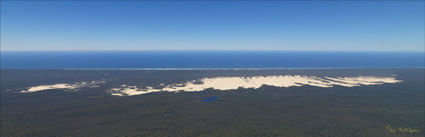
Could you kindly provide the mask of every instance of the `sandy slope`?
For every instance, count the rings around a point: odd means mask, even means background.
[[[221,90],[231,90],[241,88],[259,88],[264,85],[267,85],[279,87],[283,87],[302,86],[307,85],[328,88],[335,86],[351,87],[365,85],[378,85],[388,83],[393,83],[402,82],[394,77],[376,77],[370,76],[348,77],[319,77],[313,76],[285,75],[283,76],[265,76],[243,77],[221,77],[205,78],[198,80],[194,80],[181,83],[166,85],[161,84],[160,87],[156,89],[150,86],[142,88],[141,87],[124,85],[117,88],[113,88],[108,91],[111,95],[118,96],[130,96],[164,91],[167,92],[190,92],[201,91],[210,88]],[[53,89],[63,89],[76,90],[80,88],[91,87],[91,88],[98,87],[98,85],[104,83],[104,81],[93,81],[89,82],[79,82],[72,84],[68,84],[60,83],[62,84],[44,85],[30,87],[26,90],[21,91],[21,93],[28,93]]]
[[[139,88],[136,86],[131,86],[123,85],[119,88],[115,88],[111,89],[111,95],[120,96],[128,96],[144,94],[148,93],[164,91],[169,92],[176,92],[181,91],[188,92],[201,91],[206,89],[211,88],[219,90],[230,90],[240,88],[258,88],[263,85],[267,85],[279,87],[283,87],[300,86],[307,85],[328,88],[332,87],[336,85],[340,86],[351,87],[365,85],[378,85],[388,83],[393,83],[402,82],[392,77],[374,77],[370,76],[348,77],[325,77],[323,78],[311,76],[298,76],[300,75],[291,76],[285,75],[287,76],[266,76],[244,77],[225,77],[205,78],[198,81],[188,81],[183,84],[177,84],[167,85],[162,88],[157,89],[153,89],[152,87],[143,88]]]

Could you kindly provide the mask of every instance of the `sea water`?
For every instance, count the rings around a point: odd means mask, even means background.
[[[20,52],[14,51],[3,51],[1,54],[1,68],[4,69],[250,69],[297,68],[419,68],[424,68],[424,52],[318,52],[296,51],[31,51]]]

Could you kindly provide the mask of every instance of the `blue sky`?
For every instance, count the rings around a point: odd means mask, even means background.
[[[138,2],[130,1],[120,2],[116,1],[76,2],[67,1],[59,2],[22,2],[1,1],[1,51],[23,50],[27,51],[38,50],[271,50],[324,51],[424,51],[424,1],[413,1],[355,2],[351,1],[339,2],[334,1],[316,2],[307,1],[297,2],[293,1],[243,2],[239,1],[225,2],[196,2],[192,1],[180,2]]]

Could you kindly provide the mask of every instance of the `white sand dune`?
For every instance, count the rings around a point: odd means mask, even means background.
[[[338,86],[350,87],[366,85],[379,85],[387,83],[392,83],[403,82],[393,77],[378,77],[370,76],[348,77],[318,77],[314,76],[287,75],[283,76],[264,76],[242,77],[220,77],[206,78],[168,85],[160,84],[158,89],[149,86],[144,88],[133,86],[123,85],[117,88],[113,88],[107,91],[112,95],[117,96],[131,96],[163,91],[166,92],[191,92],[202,91],[209,88],[220,90],[232,90],[240,88],[259,88],[264,85],[280,87],[304,86],[306,85],[327,88]],[[31,87],[26,90],[21,91],[21,93],[31,93],[45,90],[58,89],[78,90],[80,88],[91,87],[89,88],[97,87],[105,81],[78,82],[71,84],[59,83],[61,84],[43,85]]]
[[[304,86],[305,85],[321,87],[325,88],[329,88],[334,86],[338,86],[351,87],[365,85],[378,85],[388,83],[392,83],[403,82],[400,80],[398,80],[393,77],[376,77],[370,76],[348,77],[324,77],[324,78],[312,76],[301,76],[297,75],[293,76],[285,75],[287,76],[265,76],[243,77],[224,77],[204,78],[199,80],[189,81],[185,82],[184,84],[180,83],[179,84],[163,85],[163,88],[154,89],[153,87],[139,88],[136,86],[131,86],[123,85],[119,88],[114,88],[110,90],[111,95],[118,96],[131,96],[163,91],[168,92],[188,92],[201,91],[210,88],[220,90],[232,90],[240,88],[259,88],[264,85],[268,85],[272,86],[281,87]]]
[[[143,94],[155,92],[159,92],[162,90],[158,89],[153,89],[152,87],[148,87],[144,89],[137,88],[136,86],[126,86],[124,85],[120,87],[122,88],[113,88],[110,90],[114,92],[110,94],[116,96],[126,96],[124,95],[130,96]]]
[[[20,91],[24,93],[25,92],[35,92],[44,90],[57,89],[73,89],[78,88],[74,86],[69,84],[55,84],[53,85],[44,85],[32,87],[31,86],[28,90]]]
[[[99,84],[104,83],[104,81],[93,81],[89,82],[77,82],[73,84],[65,84],[65,83],[49,85],[42,85],[38,86],[30,87],[26,90],[21,91],[21,93],[28,93],[41,91],[45,90],[58,89],[75,89],[73,90],[80,88],[88,87],[95,88],[93,87],[98,87]]]

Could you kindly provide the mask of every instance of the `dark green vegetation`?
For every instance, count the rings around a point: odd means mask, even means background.
[[[339,70],[244,70],[166,71],[114,71],[52,70],[1,70],[1,137],[26,136],[38,136],[42,137],[55,136],[171,136],[215,136],[219,137],[228,136],[236,137],[257,136],[283,136],[294,137],[309,136],[313,137],[324,136],[332,136],[349,137],[353,136],[372,137],[424,136],[424,69],[358,69],[352,70],[343,69]],[[136,96],[122,97],[112,96],[105,92],[107,89],[125,84],[130,85],[156,85],[160,83],[174,83],[206,77],[227,76],[286,75],[291,74],[325,76],[357,76],[361,75],[384,76],[395,74],[397,78],[405,82],[400,83],[369,86],[324,88],[307,86],[301,87],[281,88],[268,86],[264,86],[258,89],[240,89],[232,91],[218,91],[210,89],[202,92],[182,93],[155,93]],[[88,88],[76,91],[50,90],[27,94],[22,94],[17,92],[27,87],[46,84],[67,83],[103,79],[107,82],[98,88]],[[386,127],[388,125],[395,129],[401,127],[421,130],[417,133],[411,133],[389,132]],[[205,97],[218,96],[217,100],[212,102],[202,102]]]

